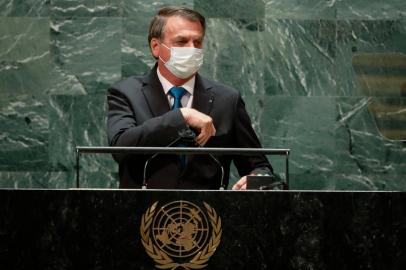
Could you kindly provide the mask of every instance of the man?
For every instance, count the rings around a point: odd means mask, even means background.
[[[151,52],[158,64],[145,76],[131,77],[112,86],[108,93],[108,138],[110,146],[146,146],[165,147],[178,140],[180,133],[191,128],[196,134],[196,146],[221,147],[261,148],[260,143],[253,129],[240,94],[230,87],[205,79],[197,73],[203,61],[203,40],[205,32],[205,18],[197,12],[186,8],[167,7],[160,10],[151,22],[148,37]],[[189,156],[164,155],[160,154],[149,161],[145,173],[148,188],[219,189],[221,181],[221,170],[212,157],[200,155]],[[216,157],[225,169],[224,184],[228,185],[230,163],[233,161],[242,177],[233,187],[233,189],[246,189],[246,175],[260,173],[272,174],[272,168],[264,155],[243,156],[217,155]],[[144,178],[144,166],[150,155],[114,155],[119,164],[120,188],[140,188]]]

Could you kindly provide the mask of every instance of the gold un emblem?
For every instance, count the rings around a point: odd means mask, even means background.
[[[209,259],[214,253],[219,245],[222,233],[221,224],[221,219],[213,208],[205,202],[203,202],[207,215],[197,206],[190,202],[181,200],[168,203],[158,208],[158,201],[152,204],[142,216],[140,229],[141,237],[141,241],[147,253],[155,262],[157,268],[164,269],[174,269],[181,267],[184,269],[200,269],[206,266]]]

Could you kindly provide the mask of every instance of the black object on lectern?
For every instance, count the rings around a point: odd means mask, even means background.
[[[248,176],[247,177],[247,189],[254,190],[287,190],[289,189],[287,183],[278,179],[274,176],[270,176],[266,175],[262,176],[263,175],[250,175]]]

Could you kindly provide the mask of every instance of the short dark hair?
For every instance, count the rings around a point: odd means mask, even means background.
[[[195,22],[200,22],[203,29],[203,36],[205,32],[205,17],[198,12],[188,8],[184,7],[177,7],[171,6],[169,7],[165,7],[159,10],[152,20],[150,24],[148,38],[148,44],[150,44],[152,38],[162,39],[163,37],[164,30],[166,23],[168,17],[179,16],[188,20]]]

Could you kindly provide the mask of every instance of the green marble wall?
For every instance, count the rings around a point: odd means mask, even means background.
[[[280,148],[291,148],[291,188],[296,189],[406,190],[406,11],[405,0],[244,0],[216,1],[212,0],[174,1],[95,0],[89,1],[67,0],[0,0],[0,188],[68,188],[74,185],[75,145],[106,146],[106,113],[105,94],[108,86],[122,77],[144,73],[155,62],[150,55],[146,38],[150,17],[162,6],[171,4],[191,6],[203,13],[208,19],[205,62],[201,74],[234,86],[243,94],[254,125],[265,147]],[[89,156],[83,156],[81,169],[83,185],[89,187],[117,187],[117,166],[109,156]],[[275,170],[283,177],[284,159],[271,157]]]

